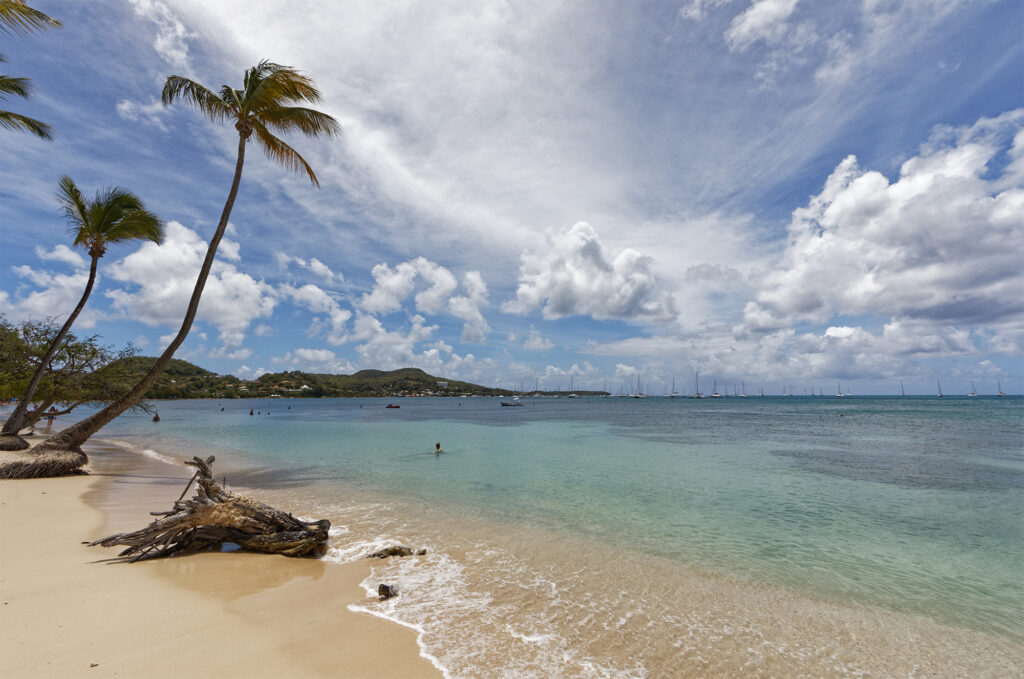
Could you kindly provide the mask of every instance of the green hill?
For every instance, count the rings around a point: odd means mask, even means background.
[[[464,394],[497,396],[510,395],[510,391],[432,376],[420,369],[406,368],[391,371],[363,370],[351,375],[318,374],[295,371],[265,374],[254,381],[246,381],[231,375],[221,376],[183,360],[173,359],[146,395],[146,399],[191,398],[239,398],[281,396],[286,397],[382,397],[416,395],[459,396]],[[156,357],[132,357],[124,361],[133,375],[140,379],[154,364]]]

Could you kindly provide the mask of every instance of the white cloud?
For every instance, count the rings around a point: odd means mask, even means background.
[[[342,274],[333,272],[330,267],[315,257],[308,260],[295,256],[291,256],[279,251],[276,253],[275,257],[279,267],[283,271],[288,269],[290,264],[294,263],[303,268],[307,269],[328,283],[341,282],[345,279]]]
[[[364,294],[359,304],[363,311],[376,314],[384,314],[400,310],[406,300],[413,296],[415,310],[421,313],[434,315],[444,311],[465,321],[462,334],[462,341],[480,343],[485,341],[490,329],[480,310],[487,302],[487,287],[478,271],[469,271],[464,275],[462,285],[465,295],[453,295],[459,285],[455,277],[447,268],[421,257],[397,264],[393,269],[385,263],[377,264],[372,271],[375,285],[369,293]],[[413,295],[418,286],[420,291]]]
[[[491,328],[484,318],[480,309],[488,304],[487,295],[487,287],[478,271],[470,271],[465,274],[462,286],[466,293],[465,295],[451,297],[448,301],[448,311],[453,315],[465,321],[461,337],[462,342],[484,343]]]
[[[253,334],[260,337],[264,337],[273,335],[274,331],[273,327],[267,324],[257,324],[253,330]]]
[[[694,20],[699,20],[705,17],[709,9],[729,2],[732,0],[690,0],[689,4],[682,7],[679,11],[679,15],[684,18]]]
[[[343,343],[348,340],[347,323],[352,315],[351,311],[344,309],[324,290],[313,284],[306,284],[299,288],[283,283],[278,289],[280,295],[308,309],[314,313],[322,315],[322,319],[316,319],[311,329],[311,335],[318,334],[323,323],[329,324],[330,328],[327,332],[326,338],[329,343],[337,345]]]
[[[305,372],[333,374],[350,374],[356,371],[355,367],[346,359],[338,357],[333,351],[326,349],[304,348],[297,348],[282,356],[271,359],[273,363],[282,364],[294,370],[300,370]]]
[[[411,326],[405,334],[400,330],[388,331],[376,317],[361,313],[356,316],[352,336],[353,341],[360,342],[355,348],[360,357],[362,366],[384,369],[394,369],[411,366],[436,365],[440,363],[441,348],[433,347],[420,354],[415,353],[416,345],[431,338],[439,326],[426,324],[426,320],[420,315],[411,316]]]
[[[6,292],[3,307],[11,321],[53,318],[63,321],[72,311],[81,299],[88,279],[88,271],[79,270],[72,274],[59,274],[25,265],[10,268],[18,277],[24,279],[28,283],[19,285],[13,296]],[[92,328],[102,316],[93,303],[87,305],[76,321],[76,328]]]
[[[147,242],[137,250],[108,267],[109,275],[126,286],[104,293],[111,301],[111,308],[122,316],[153,326],[177,327],[184,316],[207,246],[197,233],[175,221],[167,223],[163,245]],[[269,285],[237,270],[235,265],[217,259],[206,282],[196,319],[214,325],[220,332],[243,332],[254,319],[270,316],[276,304],[276,295]],[[228,252],[237,251],[237,245],[225,240]]]
[[[191,36],[178,16],[169,8],[167,4],[158,0],[129,0],[137,14],[156,24],[157,32],[153,45],[158,54],[171,66],[186,71],[188,70],[188,48],[187,39]]]
[[[525,349],[537,351],[542,351],[550,349],[555,346],[554,342],[542,337],[539,332],[531,324],[528,336],[522,345]]]
[[[37,257],[42,260],[62,261],[77,269],[87,269],[89,266],[89,261],[67,246],[63,244],[58,244],[52,250],[48,251],[41,246],[36,246],[34,250]]]
[[[124,120],[135,122],[143,122],[154,126],[163,131],[168,130],[163,118],[167,113],[163,105],[157,98],[151,98],[147,104],[125,99],[120,100],[115,106],[118,116]]]
[[[743,51],[760,40],[770,44],[778,42],[790,28],[787,21],[796,8],[798,0],[753,0],[745,11],[735,17],[725,34],[726,41],[730,50]]]
[[[902,164],[899,178],[892,183],[879,172],[862,170],[853,156],[844,159],[828,179],[821,193],[793,213],[789,229],[789,245],[778,268],[767,276],[755,300],[748,303],[737,335],[774,330],[800,323],[824,323],[836,315],[883,314],[938,326],[1002,324],[1024,320],[1024,237],[1024,188],[1019,177],[1007,184],[1007,170],[989,177],[990,163],[1024,124],[1023,108],[958,130],[940,128],[919,155]]]
[[[672,297],[662,286],[651,270],[652,260],[631,248],[627,248],[610,257],[592,226],[583,221],[548,238],[548,247],[542,252],[523,252],[516,298],[505,302],[501,307],[504,312],[525,314],[541,307],[544,318],[552,319],[575,315],[589,315],[596,319],[663,320],[672,318],[677,314]]]
[[[232,372],[233,375],[242,379],[249,380],[254,380],[269,371],[263,368],[251,368],[246,365],[242,365],[236,370]]]

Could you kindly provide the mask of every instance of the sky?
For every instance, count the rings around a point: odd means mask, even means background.
[[[83,291],[89,262],[73,243],[55,197],[59,176],[69,174],[87,195],[114,184],[131,191],[167,223],[164,243],[114,245],[100,261],[99,280],[75,331],[155,356],[175,334],[230,185],[238,143],[233,125],[212,123],[184,104],[161,105],[162,83],[174,73],[218,89],[224,84],[240,87],[244,71],[264,59],[297,68],[316,82],[323,95],[316,108],[335,117],[344,129],[337,139],[286,139],[314,168],[321,187],[273,163],[250,144],[237,202],[189,338],[175,355],[216,372],[246,378],[289,370],[334,373],[416,366],[438,376],[509,388],[636,390],[691,393],[699,370],[702,391],[865,393],[929,393],[1024,391],[1024,5],[1018,0],[753,0],[407,1],[113,0],[102,3],[36,0],[31,5],[61,20],[64,28],[26,36],[0,34],[3,73],[32,78],[32,98],[3,101],[3,107],[50,123],[54,141],[0,129],[0,311],[11,321],[67,317]]]

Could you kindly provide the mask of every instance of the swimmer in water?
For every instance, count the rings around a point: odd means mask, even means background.
[[[435,454],[439,454],[443,452],[440,442],[435,443]]]

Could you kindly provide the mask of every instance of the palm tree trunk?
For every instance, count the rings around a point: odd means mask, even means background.
[[[187,337],[197,312],[201,297],[219,245],[225,231],[240,183],[244,161],[246,137],[240,133],[237,161],[232,185],[215,233],[212,237],[184,318],[178,333],[150,370],[137,385],[116,401],[89,417],[65,429],[45,442],[41,447],[79,450],[80,445],[143,397],[167,366],[177,349]]]
[[[83,309],[91,293],[96,277],[99,256],[93,255],[91,261],[88,281],[83,294],[78,304],[50,345],[40,363],[19,403],[6,422],[0,434],[7,436],[16,436],[23,427],[27,409],[33,398],[38,385],[46,371],[52,358],[56,353],[66,335]]]

